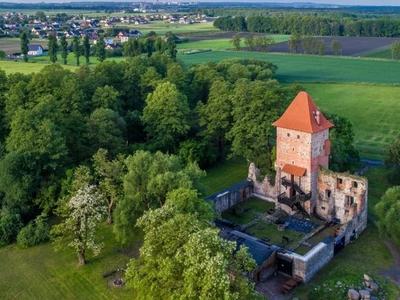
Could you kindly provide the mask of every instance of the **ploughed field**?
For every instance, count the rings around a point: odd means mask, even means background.
[[[326,55],[335,55],[331,48],[331,44],[333,40],[338,40],[342,45],[342,51],[339,53],[344,56],[363,56],[369,53],[377,52],[389,47],[395,41],[400,41],[400,39],[396,38],[362,37],[346,37],[338,36],[334,37],[328,36],[330,37],[317,37],[317,39],[321,39],[325,41],[327,48]],[[291,53],[287,42],[282,42],[271,46],[270,52]],[[303,49],[300,47],[297,53],[303,53]]]

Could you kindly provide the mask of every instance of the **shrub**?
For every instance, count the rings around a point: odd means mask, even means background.
[[[21,216],[15,211],[6,207],[1,208],[0,217],[0,246],[3,246],[9,244],[14,241],[17,234],[20,229],[22,228],[23,224],[21,218]]]
[[[28,223],[18,234],[17,238],[17,242],[21,247],[26,248],[40,244],[49,240],[50,227],[47,221],[45,216],[38,216],[35,220]]]

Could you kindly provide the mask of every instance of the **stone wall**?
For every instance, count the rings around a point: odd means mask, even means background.
[[[258,181],[260,178],[260,170],[256,167],[254,163],[251,163],[249,167],[248,176],[248,180],[251,180],[253,183],[253,191],[254,195],[259,196],[264,199],[266,198],[270,201],[277,203],[277,191],[276,186],[277,188],[276,182],[275,185],[274,185],[270,183],[271,179],[268,175],[263,178],[262,177],[262,181]]]
[[[282,256],[293,260],[293,276],[297,275],[303,278],[304,282],[308,282],[316,273],[332,259],[334,255],[334,241],[333,239],[328,243],[321,242],[314,247],[304,256],[294,253],[289,254],[287,253],[279,253],[278,256]]]
[[[221,213],[226,210],[232,207],[238,203],[243,201],[247,199],[253,195],[253,185],[251,181],[247,180],[233,186],[229,188],[219,192],[207,198],[206,201],[210,203],[213,206],[216,213]]]
[[[349,222],[350,229],[345,229],[350,232],[350,235],[354,233],[359,234],[365,229],[367,222],[367,216],[368,182],[366,178],[345,173],[336,173],[320,167],[318,179],[318,197],[315,211],[319,216],[324,218],[329,221],[335,218],[339,219],[341,224],[345,224]],[[346,241],[349,237],[349,234],[346,235]]]

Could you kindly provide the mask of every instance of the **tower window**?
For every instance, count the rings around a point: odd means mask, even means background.
[[[358,182],[354,181],[353,182],[353,186],[354,188],[358,188]]]
[[[287,136],[290,137],[290,133],[287,133]]]
[[[323,210],[327,209],[323,206],[320,208]]]
[[[300,135],[297,135],[297,139],[300,139]]]
[[[294,161],[292,161],[293,166],[294,165]]]
[[[295,148],[293,146],[292,151],[295,151]]]
[[[353,205],[354,203],[354,197],[349,196],[345,196],[345,206],[348,206],[349,207]]]
[[[325,192],[326,198],[330,199],[331,195],[331,190],[327,189]]]

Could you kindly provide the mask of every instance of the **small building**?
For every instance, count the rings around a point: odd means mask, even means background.
[[[28,55],[35,56],[39,55],[43,55],[43,49],[41,45],[35,44],[31,44],[33,45],[28,45]]]

